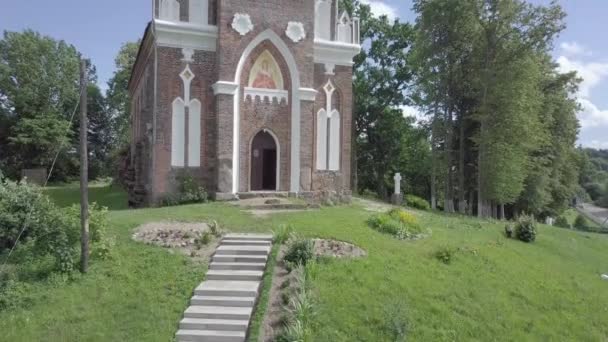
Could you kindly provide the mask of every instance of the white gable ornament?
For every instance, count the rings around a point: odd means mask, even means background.
[[[287,26],[286,33],[287,37],[291,39],[294,43],[297,43],[306,38],[306,33],[304,27],[304,25],[300,22],[296,22],[290,21]]]
[[[249,15],[247,14],[240,13],[236,13],[233,20],[232,24],[232,28],[242,36],[246,35],[248,33],[253,30],[253,24]]]

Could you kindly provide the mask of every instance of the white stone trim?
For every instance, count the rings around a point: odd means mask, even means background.
[[[317,93],[318,93],[317,90],[310,88],[299,88],[300,96],[301,101],[315,101]]]
[[[253,50],[261,43],[266,40],[270,40],[282,55],[288,67],[290,74],[292,94],[291,109],[292,114],[291,123],[291,133],[290,192],[298,193],[300,189],[300,150],[301,130],[300,115],[301,108],[299,87],[300,89],[300,76],[296,61],[288,47],[282,39],[272,29],[267,29],[254,38],[245,49],[242,53],[236,70],[234,83],[239,84],[244,66]],[[240,94],[237,89],[234,99],[233,158],[233,193],[237,193],[239,188],[239,171],[240,165],[239,160],[240,108]]]
[[[353,44],[319,39],[314,39],[314,62],[332,65],[353,66],[353,58],[361,52],[361,46],[357,44]]]
[[[287,37],[291,39],[294,43],[297,43],[306,38],[306,32],[304,26],[301,22],[297,22],[289,21],[285,32]]]
[[[217,26],[205,25],[183,22],[174,22],[158,19],[154,19],[156,38],[158,46],[180,48],[188,48],[196,50],[202,50],[215,52],[217,48],[218,30]]]
[[[248,33],[253,30],[254,26],[251,19],[250,15],[245,13],[236,13],[234,16],[231,26],[232,28],[242,36],[244,36]]]
[[[255,103],[257,97],[259,97],[260,101],[264,102],[266,98],[272,103],[273,99],[277,99],[277,102],[280,103],[284,100],[289,104],[288,95],[289,95],[287,90],[273,89],[260,88],[244,87],[244,100],[250,100]]]
[[[219,81],[212,85],[212,89],[214,93],[214,95],[235,95],[239,87],[238,83],[232,82],[223,81]]]

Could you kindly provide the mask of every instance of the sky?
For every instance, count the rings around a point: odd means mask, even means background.
[[[107,81],[114,71],[114,59],[122,43],[140,38],[151,15],[152,0],[105,0],[101,1],[63,0],[0,0],[0,30],[19,31],[29,28],[72,44],[87,57],[91,58],[97,69],[100,86],[105,90]],[[554,57],[563,72],[576,70],[584,80],[577,95],[578,100],[583,108],[579,116],[581,127],[579,143],[585,146],[608,149],[608,85],[608,45],[605,35],[607,31],[605,26],[608,15],[608,0],[558,0],[568,14],[567,20],[567,29],[561,34],[554,47]],[[362,0],[370,5],[375,14],[386,14],[404,21],[414,22],[416,16],[411,10],[412,0]],[[529,0],[534,3],[547,4],[551,0]],[[416,111],[410,108],[406,111],[412,114]]]

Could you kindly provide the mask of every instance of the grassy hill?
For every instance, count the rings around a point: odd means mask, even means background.
[[[408,339],[412,341],[522,341],[526,340],[579,341],[603,341],[608,339],[608,282],[600,280],[600,273],[608,273],[608,236],[577,232],[541,225],[537,243],[527,244],[503,238],[503,223],[427,212],[415,212],[421,223],[432,229],[432,237],[414,242],[399,241],[368,228],[364,221],[372,214],[358,205],[326,208],[313,212],[284,214],[267,218],[255,218],[229,205],[218,203],[140,210],[115,210],[111,212],[112,233],[117,239],[114,260],[93,263],[90,274],[65,281],[56,279],[33,282],[24,290],[27,305],[0,312],[0,329],[4,339],[12,341],[171,341],[193,289],[204,277],[205,267],[191,263],[186,257],[169,253],[163,249],[140,244],[131,240],[131,230],[141,223],[162,220],[202,221],[216,219],[227,229],[237,231],[266,232],[283,223],[288,223],[305,236],[330,238],[352,242],[365,249],[369,256],[355,260],[337,260],[320,264],[320,274],[316,282],[318,311],[314,319],[315,341],[393,341],[395,327],[406,322]],[[118,208],[117,202],[125,194],[107,189],[91,193],[103,204]],[[49,193],[64,205],[77,199],[77,193],[70,188],[56,189]],[[436,251],[446,248],[455,252],[451,264],[444,264],[435,258]]]

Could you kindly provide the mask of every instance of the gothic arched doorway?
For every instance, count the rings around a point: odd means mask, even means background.
[[[280,150],[279,149],[278,142],[273,134],[266,130],[263,130],[256,134],[251,143],[251,170],[250,187],[251,191],[274,191],[278,190],[279,178],[279,171],[278,164]]]

